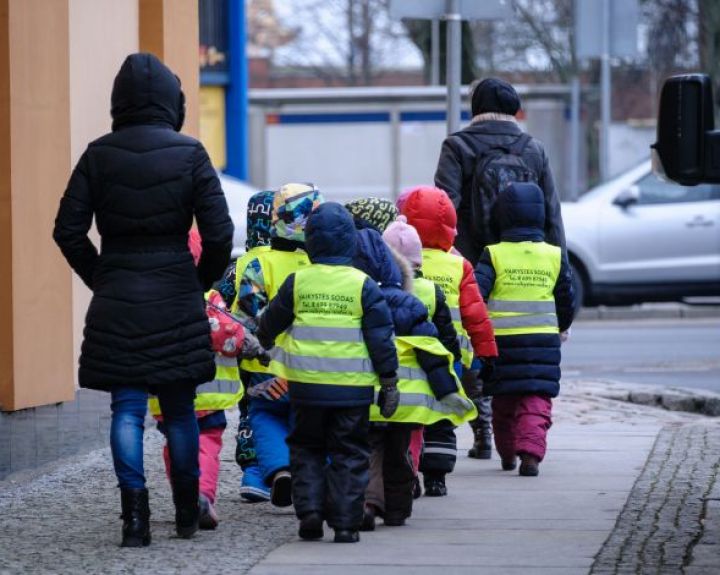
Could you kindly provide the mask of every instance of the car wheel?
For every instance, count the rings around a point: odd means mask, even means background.
[[[583,273],[575,264],[571,262],[570,267],[572,275],[572,284],[575,295],[576,304],[575,309],[576,312],[585,304],[585,295],[586,291],[585,286],[585,278]]]

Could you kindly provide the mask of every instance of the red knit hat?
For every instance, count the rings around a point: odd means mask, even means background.
[[[447,251],[452,247],[456,234],[457,216],[453,204],[445,192],[441,189],[429,186],[419,186],[411,191],[403,203],[401,213],[406,216],[408,224],[412,225],[417,231],[425,248],[432,248]]]

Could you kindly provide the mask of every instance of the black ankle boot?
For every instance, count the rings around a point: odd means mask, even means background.
[[[306,540],[313,540],[322,539],[324,535],[323,528],[324,519],[318,512],[311,512],[303,517],[300,521],[298,534],[301,539]]]
[[[128,489],[126,488],[121,490],[121,499],[122,513],[121,517],[123,520],[121,547],[138,547],[150,545],[151,539],[149,520],[150,512],[149,508],[148,489]]]
[[[474,430],[474,442],[472,447],[468,452],[468,457],[479,459],[491,459],[492,453],[492,437],[490,429],[486,428],[478,428]]]
[[[189,481],[173,480],[173,499],[176,510],[176,532],[179,537],[188,539],[192,537],[198,529],[199,525],[199,483],[197,479]]]

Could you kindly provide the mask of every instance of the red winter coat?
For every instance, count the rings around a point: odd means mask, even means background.
[[[424,248],[439,249],[447,252],[451,250],[456,234],[457,217],[454,206],[445,192],[435,187],[422,186],[412,190],[403,203],[401,213],[406,216],[409,224],[415,227],[421,239]],[[481,357],[494,357],[498,355],[491,322],[488,315],[487,309],[476,282],[473,268],[469,261],[463,258],[463,276],[459,290],[459,304],[462,323],[469,336],[476,356]]]

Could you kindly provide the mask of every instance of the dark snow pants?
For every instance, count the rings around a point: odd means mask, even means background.
[[[312,406],[294,403],[295,417],[294,426],[287,440],[290,450],[290,463],[292,478],[292,497],[297,517],[301,518],[313,512],[322,514],[330,527],[336,529],[358,529],[362,521],[364,497],[368,482],[369,454],[368,433],[369,406],[345,408]]]
[[[424,428],[424,444],[419,467],[419,471],[426,475],[442,476],[453,471],[457,457],[457,448],[455,432],[455,427],[449,420],[442,420],[434,424]]]

